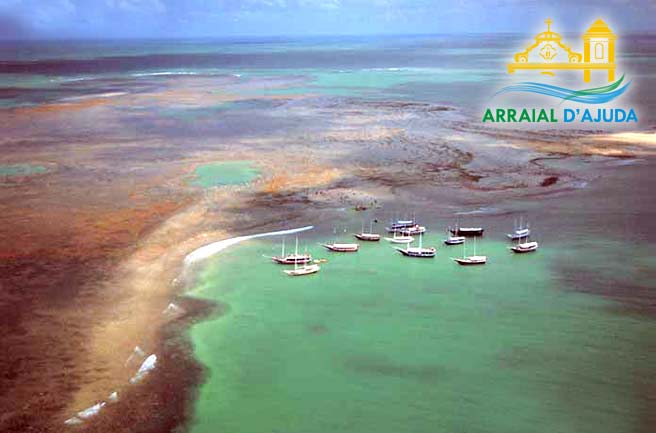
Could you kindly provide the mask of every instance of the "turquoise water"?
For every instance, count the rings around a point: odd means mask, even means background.
[[[195,177],[191,184],[205,188],[220,186],[245,184],[255,179],[261,173],[253,165],[251,161],[225,161],[201,165],[196,168],[194,174]]]
[[[0,164],[0,177],[27,176],[46,173],[49,170],[44,166],[40,165],[26,164]]]
[[[343,69],[336,70],[314,69],[276,70],[249,70],[233,71],[240,75],[242,79],[249,80],[266,77],[282,77],[294,74],[307,78],[304,84],[252,90],[252,95],[280,94],[284,95],[317,94],[335,96],[365,96],[381,92],[394,90],[398,86],[413,83],[443,84],[452,83],[478,83],[492,78],[494,74],[489,71],[479,69],[427,67],[412,67],[406,68],[391,67],[387,68]]]
[[[611,313],[612,302],[569,290],[552,270],[555,249],[545,248],[534,254],[512,255],[504,242],[483,241],[477,252],[491,256],[489,264],[482,267],[460,267],[448,259],[461,253],[461,247],[438,247],[438,258],[427,260],[403,258],[386,244],[364,244],[357,254],[327,254],[312,246],[314,256],[329,258],[319,275],[292,279],[261,256],[277,252],[278,244],[261,242],[240,245],[213,258],[204,269],[191,295],[227,304],[228,313],[193,326],[191,336],[198,359],[210,370],[205,384],[201,387],[191,431],[197,433],[228,431],[235,433],[276,432],[546,432],[629,432],[635,429],[639,413],[637,377],[648,372],[651,365],[640,340],[656,336],[653,324],[637,318]],[[428,236],[424,244],[437,244],[437,236]]]

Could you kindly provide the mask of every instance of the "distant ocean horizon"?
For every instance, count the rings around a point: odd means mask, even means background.
[[[0,107],[17,107],[64,101],[75,98],[121,93],[137,93],[147,87],[158,84],[158,79],[174,76],[236,76],[245,81],[251,76],[303,80],[304,86],[289,86],[289,92],[372,98],[391,97],[401,100],[432,102],[468,108],[480,101],[483,96],[492,97],[495,91],[508,77],[505,65],[531,35],[510,33],[453,35],[445,34],[334,36],[305,36],[145,39],[42,40],[0,41]],[[646,103],[656,87],[652,72],[656,61],[656,35],[633,35],[620,38],[618,53],[622,66],[641,89],[635,92],[636,98]],[[580,41],[573,34],[566,37],[575,48]],[[531,78],[516,73],[512,79]]]

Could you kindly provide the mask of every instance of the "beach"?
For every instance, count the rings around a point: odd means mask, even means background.
[[[261,256],[278,249],[279,238],[249,240],[238,237],[315,226],[302,236],[314,244],[331,237],[336,226],[357,230],[364,219],[384,221],[414,212],[430,227],[433,244],[455,219],[480,223],[501,237],[519,214],[529,213],[546,242],[584,252],[590,242],[596,260],[608,262],[618,248],[636,261],[654,254],[653,212],[644,185],[654,164],[653,121],[647,115],[640,132],[602,131],[535,131],[482,128],[468,100],[496,79],[487,58],[466,74],[448,50],[435,58],[453,63],[449,68],[417,63],[415,50],[442,48],[443,41],[406,42],[412,49],[397,59],[379,59],[376,45],[362,48],[363,65],[352,67],[356,53],[347,50],[334,65],[330,49],[317,42],[282,54],[256,53],[172,54],[170,58],[133,55],[123,59],[128,68],[118,71],[109,59],[6,60],[14,81],[6,85],[2,121],[2,258],[3,289],[0,298],[4,330],[0,429],[10,432],[35,431],[203,431],[201,408],[214,408],[202,385],[217,379],[209,358],[199,361],[192,336],[214,323],[232,345],[240,334],[229,334],[230,310],[264,301],[246,297],[233,300],[212,292],[199,296],[198,287],[222,280],[240,296],[241,284],[221,275],[223,255],[235,269],[244,269],[243,255],[271,282],[285,277]],[[627,392],[620,415],[602,419],[616,431],[647,432],[653,423],[653,384],[647,369],[653,326],[653,296],[645,284],[654,273],[651,262],[622,261],[631,277],[611,283],[586,283],[581,275],[596,275],[594,265],[582,260],[580,269],[568,267],[578,259],[550,251],[540,263],[539,274],[560,282],[559,290],[586,294],[603,304],[589,308],[615,312],[616,321],[559,298],[548,284],[540,288],[541,299],[568,307],[576,327],[602,324],[625,340],[623,349],[640,359],[628,371],[640,378]],[[364,355],[346,360],[352,374],[379,374],[411,381],[433,380],[443,374],[425,359],[408,368],[400,361],[380,362]],[[583,357],[571,375],[582,391],[599,392],[599,407],[608,408],[604,396],[614,393],[627,377],[615,375],[608,388],[595,389],[579,371],[596,357]],[[536,362],[522,346],[502,362]],[[330,334],[331,325],[309,323],[312,336]],[[156,355],[155,367],[137,378],[139,369],[150,355]],[[610,356],[601,333],[590,338],[602,354]],[[613,357],[598,372],[602,373],[623,364]],[[362,336],[348,341],[349,328],[336,332],[351,344],[360,344]],[[79,412],[104,402],[99,412],[87,417]],[[558,339],[546,322],[535,331]],[[233,238],[226,249],[203,247]],[[500,255],[506,246],[490,242],[490,250]],[[327,414],[321,425],[325,431],[332,428]],[[307,417],[293,428],[308,429]],[[394,65],[411,63],[413,68],[396,70]],[[587,201],[587,212],[579,212],[578,203]],[[229,428],[234,419],[216,420]],[[588,341],[583,334],[570,347]],[[582,428],[578,419],[565,426]],[[359,424],[359,432],[377,426]],[[508,426],[499,420],[494,432]],[[460,426],[457,418],[444,428]],[[491,389],[497,379],[487,375]],[[631,340],[636,328],[644,333]],[[199,69],[183,70],[191,62]],[[494,302],[514,302],[512,296]],[[485,406],[487,412],[505,408]],[[417,432],[429,428],[419,422]],[[555,360],[556,369],[567,366]]]

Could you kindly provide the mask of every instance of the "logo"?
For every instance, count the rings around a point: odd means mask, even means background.
[[[534,95],[542,100],[546,97],[559,101],[557,108],[508,108],[486,109],[482,122],[513,123],[529,122],[534,123],[546,122],[555,123],[561,120],[565,123],[580,122],[606,123],[639,122],[634,109],[616,108],[598,108],[596,113],[591,108],[571,107],[562,107],[563,103],[589,105],[607,104],[624,94],[631,85],[623,73],[619,79],[615,79],[616,69],[616,44],[617,36],[602,19],[597,19],[582,35],[583,44],[582,52],[577,52],[564,42],[562,35],[551,30],[552,19],[545,20],[546,30],[536,35],[533,42],[527,47],[513,56],[513,61],[507,64],[507,73],[513,75],[537,73],[555,80],[561,75],[571,80],[574,74],[579,74],[583,83],[589,83],[593,77],[597,82],[601,79],[608,84],[600,86],[574,89],[555,84],[533,81],[525,81],[505,86],[495,93],[494,98],[506,94],[523,94]],[[557,115],[557,110],[561,110],[561,116]]]

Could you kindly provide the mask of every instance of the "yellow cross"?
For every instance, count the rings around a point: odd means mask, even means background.
[[[544,21],[547,25],[548,27],[547,31],[550,32],[550,26],[552,23],[552,21],[549,17],[548,19]]]

